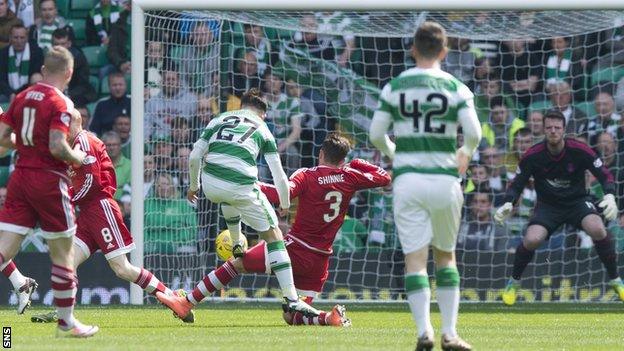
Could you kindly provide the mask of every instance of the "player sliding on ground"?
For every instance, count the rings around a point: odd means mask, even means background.
[[[358,190],[385,186],[390,183],[390,176],[381,168],[357,159],[345,165],[344,159],[350,150],[349,141],[343,137],[333,134],[324,141],[319,156],[319,166],[308,169],[300,169],[292,175],[289,184],[291,198],[299,198],[297,213],[292,227],[286,237],[286,249],[291,259],[295,286],[298,292],[309,304],[321,292],[328,275],[329,259],[332,253],[332,245],[338,231],[342,225],[352,196]],[[244,272],[261,273],[271,273],[271,267],[266,265],[268,253],[272,243],[261,242],[244,253],[243,257],[228,261],[205,277],[186,298],[178,298],[175,303],[182,315],[207,296],[227,285],[234,278]],[[301,313],[285,310],[284,318],[287,323],[293,325],[320,325],[347,326],[351,323],[345,316],[344,306],[336,305],[331,312],[320,311],[319,315],[314,317],[305,316]],[[275,186],[260,183],[260,187],[271,203],[279,204],[279,193]]]
[[[289,312],[299,312],[309,317],[317,317],[320,312],[299,299],[294,283],[291,261],[285,247],[282,233],[278,227],[278,221],[275,211],[256,183],[258,172],[256,161],[259,154],[263,153],[272,175],[279,194],[280,214],[286,214],[290,205],[288,180],[282,168],[275,141],[264,121],[268,104],[261,96],[258,89],[252,89],[241,96],[241,110],[226,112],[211,120],[199,140],[195,143],[189,158],[190,187],[187,195],[190,202],[196,202],[200,181],[200,167],[204,164],[201,179],[204,193],[211,202],[221,204],[221,209],[233,241],[233,253],[235,257],[244,257],[244,252],[241,237],[241,221],[258,232],[267,243],[269,264],[277,279],[284,297],[283,307]],[[192,306],[186,299],[160,293],[156,293],[157,298],[176,312],[179,317],[184,318]],[[211,275],[203,279],[210,282]]]
[[[74,270],[99,248],[105,256],[111,268],[119,278],[135,283],[149,293],[161,292],[171,294],[172,292],[150,272],[144,269],[131,265],[125,255],[135,248],[131,235],[124,223],[121,212],[117,203],[113,198],[116,188],[116,179],[114,167],[107,153],[103,142],[90,132],[82,130],[82,120],[80,114],[73,110],[69,134],[69,140],[75,150],[79,150],[85,153],[86,157],[80,166],[71,166],[69,170],[74,194],[71,201],[80,208],[80,214],[77,221],[77,233],[74,239],[74,255],[73,266]],[[51,322],[57,319],[56,311],[44,314],[35,315],[30,319],[34,322]],[[192,321],[192,314],[189,315],[186,321]]]
[[[380,108],[376,111],[371,124],[370,141],[384,154],[393,159],[393,187],[394,217],[405,258],[405,287],[411,312],[418,329],[418,338],[416,350],[430,350],[434,347],[432,326],[430,319],[430,301],[431,295],[427,270],[427,261],[430,244],[433,252],[436,269],[437,299],[442,321],[442,333],[441,348],[445,350],[470,350],[471,346],[458,336],[456,326],[458,314],[460,277],[456,266],[455,247],[461,216],[463,196],[458,176],[464,173],[481,137],[481,130],[473,102],[473,94],[466,86],[454,77],[440,69],[440,62],[445,58],[447,51],[445,30],[438,23],[426,22],[416,31],[412,54],[418,67],[407,70],[392,80],[383,88],[380,98]],[[463,128],[464,145],[456,152],[456,137],[459,124]],[[385,134],[393,123],[395,143]]]
[[[516,301],[517,290],[520,286],[521,275],[528,264],[533,258],[535,250],[554,232],[563,224],[570,224],[586,232],[592,239],[597,253],[606,270],[610,280],[608,284],[613,288],[620,300],[624,302],[624,285],[617,271],[617,256],[614,243],[586,190],[585,175],[587,169],[597,178],[606,194],[599,204],[607,221],[614,220],[618,213],[614,195],[615,189],[612,175],[592,149],[584,143],[570,138],[564,138],[566,121],[561,111],[551,110],[544,117],[543,123],[546,136],[545,141],[533,146],[525,153],[520,161],[513,182],[507,191],[505,202],[496,212],[494,217],[497,222],[501,224],[511,212],[514,204],[519,198],[529,178],[533,177],[537,194],[537,201],[522,243],[517,247],[514,259],[512,274],[502,295],[503,302],[507,305],[513,305]]]

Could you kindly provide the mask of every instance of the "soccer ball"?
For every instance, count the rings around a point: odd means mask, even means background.
[[[218,257],[222,260],[225,261],[232,257],[232,250],[233,242],[231,238],[229,230],[225,229],[217,237],[215,241],[216,252]],[[244,234],[241,233],[240,235],[243,240],[244,244],[244,249],[247,250],[248,246],[247,240]]]

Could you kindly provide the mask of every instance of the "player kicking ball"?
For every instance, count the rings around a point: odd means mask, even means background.
[[[131,234],[124,223],[120,208],[113,197],[116,190],[116,178],[113,164],[107,153],[106,148],[102,141],[93,134],[82,129],[82,121],[79,113],[75,112],[72,116],[69,137],[74,149],[83,151],[87,155],[81,166],[74,166],[69,168],[73,189],[73,195],[72,202],[79,207],[80,213],[77,222],[77,234],[74,240],[74,270],[97,250],[101,250],[115,274],[123,280],[137,284],[149,294],[160,292],[167,294],[173,294],[170,290],[148,270],[134,266],[128,261],[126,254],[132,251],[135,247]],[[35,315],[30,319],[34,322],[53,322],[56,318],[56,312],[51,312],[46,314]],[[189,313],[184,322],[193,322],[193,313]]]
[[[356,191],[370,188],[387,186],[391,180],[390,176],[381,168],[357,159],[346,165],[344,160],[350,149],[348,140],[333,133],[323,143],[319,157],[319,166],[308,169],[300,169],[291,176],[289,184],[290,198],[299,198],[298,210],[292,227],[286,237],[286,250],[291,259],[295,286],[298,294],[305,297],[305,301],[309,303],[321,292],[328,275],[329,259],[332,254],[332,245],[338,231],[342,225],[351,198]],[[220,290],[241,273],[271,273],[271,268],[267,263],[272,243],[261,242],[244,253],[243,257],[228,261],[207,275],[186,298],[176,298],[174,303],[182,315],[215,291]],[[319,311],[318,316],[308,316],[296,311],[284,310],[284,320],[291,325],[317,325],[348,326],[352,323],[346,318],[344,306],[336,305],[331,312]],[[279,204],[278,190],[274,186],[260,183],[260,187],[271,203]]]
[[[494,219],[501,224],[510,213],[529,179],[533,176],[537,198],[534,212],[522,241],[516,250],[511,276],[502,295],[503,302],[507,305],[515,304],[521,277],[524,270],[533,257],[536,249],[554,232],[563,224],[569,224],[583,230],[592,238],[594,246],[610,280],[608,284],[616,293],[620,300],[624,302],[624,285],[617,271],[617,256],[614,243],[586,190],[585,179],[585,171],[589,171],[597,178],[606,194],[599,204],[607,221],[614,220],[618,213],[614,195],[615,189],[612,175],[592,149],[584,143],[570,138],[564,138],[566,122],[564,115],[559,110],[551,110],[546,113],[543,122],[546,135],[545,141],[533,146],[525,153],[520,161],[513,182],[507,191],[505,202],[495,213]]]

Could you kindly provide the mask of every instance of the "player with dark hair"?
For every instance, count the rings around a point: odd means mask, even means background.
[[[96,334],[99,327],[81,324],[73,315],[77,280],[73,266],[73,237],[76,231],[74,211],[69,194],[69,180],[66,174],[67,165],[80,166],[87,160],[85,151],[72,149],[67,140],[74,104],[62,92],[67,86],[73,74],[73,59],[71,53],[62,47],[54,46],[46,53],[42,70],[43,80],[18,94],[0,121],[0,146],[17,149],[18,156],[16,168],[9,181],[7,199],[4,207],[0,212],[0,267],[4,267],[17,253],[23,240],[39,223],[49,248],[52,263],[51,274],[51,285],[59,317],[58,321],[57,334],[78,337],[87,337]]]
[[[253,88],[243,94],[241,101],[241,109],[223,113],[212,119],[195,144],[189,158],[189,171],[190,181],[187,198],[191,203],[196,203],[200,182],[200,166],[202,189],[207,199],[214,203],[219,203],[233,242],[233,256],[243,258],[245,245],[241,234],[241,221],[256,230],[267,243],[267,261],[275,274],[284,296],[283,307],[292,312],[301,312],[308,316],[318,316],[319,312],[298,297],[294,283],[291,261],[286,249],[275,211],[258,186],[258,170],[256,162],[261,152],[271,172],[279,194],[280,214],[285,216],[290,206],[288,180],[282,168],[275,140],[264,121],[268,104],[258,89]],[[172,309],[183,320],[189,313],[193,305],[183,298],[156,293],[158,300]],[[209,282],[215,275],[208,275],[203,280]],[[235,274],[234,269],[227,269],[228,274]]]
[[[564,138],[566,120],[559,110],[550,110],[544,117],[545,141],[530,148],[523,156],[519,163],[513,182],[507,191],[505,202],[496,212],[494,217],[497,222],[502,223],[511,212],[514,204],[519,198],[529,179],[533,176],[537,197],[537,201],[522,243],[517,247],[511,277],[502,295],[503,302],[507,305],[513,305],[516,300],[516,292],[520,285],[520,277],[540,244],[563,224],[569,224],[583,230],[592,238],[597,253],[606,270],[610,280],[608,284],[614,289],[620,300],[624,301],[624,285],[617,271],[617,257],[614,243],[586,190],[585,181],[585,173],[588,169],[601,184],[606,194],[599,204],[607,221],[615,220],[618,210],[614,196],[615,188],[612,175],[592,149],[584,143],[570,138]]]
[[[390,182],[390,176],[381,168],[362,160],[356,159],[345,165],[344,159],[350,150],[350,144],[346,138],[332,134],[323,142],[319,156],[319,163],[318,167],[298,169],[290,178],[289,189],[291,198],[299,198],[299,203],[294,223],[285,238],[287,251],[291,259],[295,286],[299,295],[303,296],[309,304],[321,292],[328,275],[329,259],[332,253],[332,245],[339,229],[342,225],[351,198],[356,191],[364,189],[387,186]],[[185,313],[207,296],[227,285],[233,279],[243,272],[268,273],[272,272],[267,259],[270,243],[262,242],[246,251],[243,257],[228,261],[205,277],[185,299],[179,298],[180,316]],[[299,312],[284,310],[284,318],[287,323],[293,325],[322,325],[347,326],[351,323],[345,316],[344,306],[336,305],[331,312],[319,311],[319,316],[305,316]],[[262,191],[273,204],[280,203],[278,191],[274,186],[261,183]]]

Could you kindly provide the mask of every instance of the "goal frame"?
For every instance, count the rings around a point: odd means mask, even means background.
[[[313,2],[298,2],[291,0],[272,0],[268,2],[253,0],[210,1],[200,0],[181,0],[173,2],[160,0],[132,0],[132,9],[131,54],[131,91],[131,130],[131,189],[131,211],[132,217],[131,230],[136,247],[131,254],[131,262],[138,267],[144,267],[144,201],[141,190],[143,186],[143,162],[136,161],[144,158],[144,119],[136,117],[144,115],[143,91],[144,87],[145,27],[141,25],[145,22],[144,10],[293,10],[356,10],[360,11],[371,10],[402,10],[406,11],[423,10],[564,10],[624,10],[624,5],[621,0],[603,0],[598,3],[590,3],[580,0],[569,0],[565,2],[558,0],[542,0],[538,4],[524,0],[508,0],[504,2],[497,0],[479,0],[472,2],[457,0],[441,0],[434,2],[421,2],[417,4],[408,0],[345,0],[338,2],[334,0],[317,0]],[[135,284],[130,284],[130,304],[140,305],[144,303],[143,290]]]

